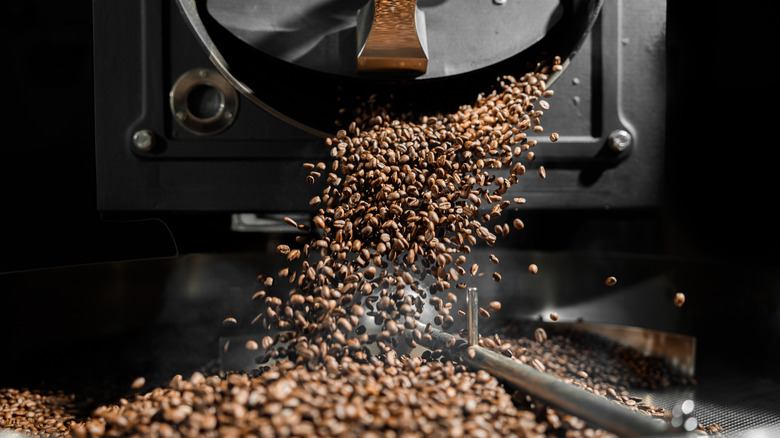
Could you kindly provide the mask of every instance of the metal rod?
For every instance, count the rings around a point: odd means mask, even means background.
[[[453,356],[472,369],[482,369],[531,396],[550,405],[577,417],[593,425],[626,437],[645,437],[671,434],[674,430],[664,421],[633,412],[602,397],[566,383],[556,377],[477,345],[469,346],[467,341],[432,327],[428,332],[433,340],[421,344],[427,348],[446,350],[448,342],[454,337],[457,341],[450,351]],[[468,349],[474,352],[473,358],[464,353]],[[424,330],[425,326],[417,321],[418,329]]]
[[[467,314],[468,346],[474,346],[478,344],[478,302],[477,287],[469,287],[467,290]]]

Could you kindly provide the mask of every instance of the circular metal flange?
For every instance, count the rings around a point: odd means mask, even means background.
[[[237,114],[239,101],[237,92],[221,74],[214,70],[202,68],[196,68],[181,75],[174,84],[169,94],[170,106],[174,119],[184,128],[188,131],[199,135],[210,135],[218,133],[229,127],[233,122]]]

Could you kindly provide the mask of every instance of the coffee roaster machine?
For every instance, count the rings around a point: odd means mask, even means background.
[[[698,379],[697,385],[667,388],[647,395],[665,408],[685,398],[696,401],[695,416],[706,424],[718,423],[734,436],[770,436],[780,433],[780,377],[775,366],[780,360],[780,282],[770,253],[775,241],[754,229],[746,238],[766,237],[765,251],[753,258],[735,238],[719,234],[720,244],[709,239],[725,218],[691,211],[721,198],[698,191],[697,178],[710,173],[686,168],[697,156],[689,128],[697,122],[684,110],[691,50],[690,9],[660,1],[590,0],[471,0],[258,2],[245,0],[181,0],[92,1],[94,92],[94,206],[102,223],[121,228],[124,237],[110,251],[92,255],[85,263],[9,268],[0,277],[5,290],[26,291],[10,297],[9,308],[37,307],[41,318],[6,317],[9,329],[24,334],[11,346],[33,360],[9,365],[15,376],[37,375],[51,352],[76,364],[83,357],[114,382],[140,374],[165,379],[213,360],[242,367],[245,357],[227,356],[220,346],[233,335],[220,326],[226,315],[249,321],[254,316],[249,301],[260,272],[274,273],[284,265],[272,249],[295,238],[283,216],[306,222],[313,213],[307,203],[323,186],[305,184],[303,162],[329,161],[323,138],[337,131],[344,109],[371,95],[392,96],[394,105],[414,111],[446,111],[474,98],[502,74],[522,73],[530,61],[549,54],[562,56],[564,69],[550,80],[555,93],[544,119],[545,128],[560,133],[556,144],[540,134],[536,164],[548,169],[545,180],[528,175],[507,195],[526,197],[527,203],[509,214],[523,219],[527,227],[493,248],[476,247],[473,258],[499,255],[504,279],[498,284],[487,276],[474,281],[482,300],[500,299],[504,304],[503,318],[550,324],[549,312],[556,311],[562,323],[587,323],[602,334],[672,360],[674,366]],[[416,6],[401,18],[412,44],[370,38],[384,30],[379,6],[406,7]],[[673,306],[673,294],[683,291],[688,299],[683,307]],[[371,57],[371,50],[387,50],[383,63]],[[608,275],[619,279],[613,288],[603,284]],[[540,267],[536,275],[525,269],[531,262]],[[67,372],[83,379],[75,366]]]

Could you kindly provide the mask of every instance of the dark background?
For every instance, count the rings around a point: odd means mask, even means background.
[[[719,288],[713,299],[724,301],[734,314],[718,314],[717,342],[725,344],[724,357],[737,344],[747,359],[763,362],[768,370],[777,353],[763,351],[760,342],[766,329],[777,331],[777,306],[780,277],[778,222],[777,142],[773,138],[777,109],[774,72],[770,67],[775,50],[773,14],[766,13],[762,3],[709,2],[703,7],[693,2],[668,1],[669,96],[666,175],[668,203],[663,208],[669,252],[676,257],[705,256],[728,269],[719,270],[718,277],[696,279]],[[39,300],[52,300],[43,290],[14,288],[13,272],[107,261],[173,256],[179,254],[263,247],[262,237],[238,240],[228,234],[225,218],[200,219],[196,224],[172,216],[166,222],[141,220],[120,222],[104,220],[95,207],[94,111],[93,107],[91,9],[90,2],[1,2],[0,13],[5,50],[5,114],[10,114],[0,146],[0,186],[2,191],[0,221],[0,311],[4,336],[23,338],[31,320],[57,311],[56,306],[40,306]],[[75,284],[71,296],[58,298],[64,310],[84,299]],[[155,288],[150,286],[138,299],[156,303]],[[111,362],[113,356],[97,351],[86,356]],[[75,354],[84,354],[95,345],[87,344]],[[41,331],[58,330],[43,323]],[[141,326],[151,314],[135,320]],[[17,349],[17,359],[30,352]]]

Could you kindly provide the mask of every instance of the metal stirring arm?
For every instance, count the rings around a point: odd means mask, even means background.
[[[417,75],[427,72],[428,54],[424,12],[417,7],[417,0],[371,0],[357,12],[357,67],[359,72],[374,73],[406,73]]]
[[[541,401],[597,426],[623,437],[649,437],[674,435],[687,436],[692,429],[689,424],[683,424],[683,419],[677,424],[670,425],[664,421],[635,413],[604,398],[566,383],[552,375],[538,371],[534,368],[477,345],[478,335],[478,305],[476,288],[469,288],[467,292],[468,342],[453,335],[418,322],[416,328],[431,335],[430,341],[422,341],[425,348],[447,350],[455,338],[454,346],[448,350],[461,362],[471,368],[484,370],[503,381]],[[684,409],[681,414],[690,415],[692,411],[692,402],[688,401],[689,409]]]

